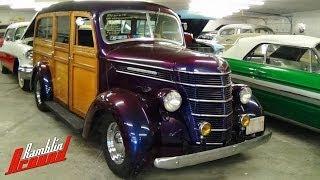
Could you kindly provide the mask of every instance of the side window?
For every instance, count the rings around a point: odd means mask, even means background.
[[[93,30],[92,27],[90,19],[87,17],[77,17],[76,24],[76,40],[75,45],[90,47],[94,47],[94,44],[92,30]],[[123,31],[127,31],[127,29],[123,29]]]
[[[265,63],[265,59],[267,52],[267,51],[269,44],[261,44],[259,45],[250,52],[244,59],[244,60],[253,62],[261,64]]]
[[[8,29],[6,32],[5,36],[5,40],[8,41],[13,41],[15,29]]]
[[[256,30],[255,28],[255,33],[266,34],[274,34],[272,30],[267,28],[257,28]]]
[[[51,40],[52,38],[52,17],[44,17],[46,18],[42,18],[38,20],[36,32],[36,37],[47,39]]]
[[[296,47],[277,45],[273,47],[268,47],[268,53],[269,51],[271,52],[267,54],[267,62],[271,65],[283,68],[286,68],[299,70],[306,71],[310,71],[311,56],[311,52],[309,49]]]
[[[235,29],[227,29],[223,30],[220,34],[222,36],[231,35],[235,34]]]
[[[19,27],[16,31],[14,36],[14,40],[18,40],[21,39],[21,38],[27,27],[28,26],[22,26],[24,27]]]
[[[312,51],[311,56],[311,72],[319,74],[320,72],[320,60],[318,56]]]
[[[240,33],[253,33],[252,29],[240,29]]]
[[[70,28],[70,17],[68,16],[57,16],[57,31],[56,42],[65,43],[69,44]]]

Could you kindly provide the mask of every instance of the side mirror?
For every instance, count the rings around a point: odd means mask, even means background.
[[[184,36],[186,44],[187,48],[188,47],[192,45],[194,41],[193,34],[189,33],[186,33],[185,31]]]
[[[182,26],[184,31],[187,31],[188,27],[188,24],[184,22],[183,21]]]

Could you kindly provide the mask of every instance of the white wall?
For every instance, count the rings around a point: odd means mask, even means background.
[[[10,24],[14,22],[29,21],[32,19],[36,12],[35,11],[31,11],[11,10],[0,10],[0,24]]]
[[[291,14],[293,19],[293,32],[297,34],[299,34],[296,27],[298,23],[303,23],[306,25],[306,29],[304,34],[310,36],[319,37],[320,39],[320,10],[318,10],[314,11],[300,12]]]
[[[251,24],[264,25],[268,26],[273,29],[276,33],[277,34],[289,34],[290,32],[290,23],[288,19],[284,17],[280,17],[274,16],[265,17],[261,16],[261,18],[253,17],[241,16],[243,17],[230,17],[221,19],[211,20],[209,22],[203,31],[212,31],[218,27],[223,24],[229,24],[240,23]]]

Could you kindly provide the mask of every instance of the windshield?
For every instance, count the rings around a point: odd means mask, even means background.
[[[175,17],[167,14],[159,13],[132,12],[113,12],[111,13],[107,13],[102,16],[102,24],[103,22],[102,30],[102,34],[107,42],[119,42],[129,40],[143,39],[160,40],[169,42],[181,45],[183,44],[183,37],[181,32],[181,28],[179,23]]]

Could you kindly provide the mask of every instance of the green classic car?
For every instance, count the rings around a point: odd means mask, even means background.
[[[312,37],[296,35],[263,35],[255,37],[250,37],[239,39],[235,45],[223,53],[223,57],[228,60],[231,67],[233,80],[238,83],[245,83],[251,86],[254,93],[264,108],[266,114],[272,116],[300,125],[319,132],[320,130],[320,39]]]

